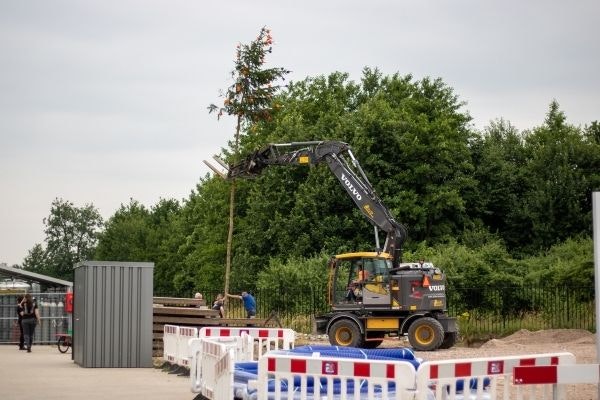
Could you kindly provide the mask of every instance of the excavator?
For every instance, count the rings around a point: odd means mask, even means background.
[[[227,179],[258,177],[265,168],[273,166],[312,166],[325,163],[361,212],[374,227],[376,250],[339,254],[332,257],[328,264],[329,275],[327,292],[330,311],[315,318],[317,333],[327,335],[332,345],[368,348],[377,348],[386,336],[391,337],[407,336],[411,346],[417,350],[426,351],[452,347],[456,343],[458,332],[456,319],[448,316],[445,291],[446,275],[431,263],[419,262],[402,262],[402,246],[407,236],[407,229],[395,220],[390,211],[376,193],[348,144],[340,141],[309,141],[288,143],[271,144],[251,154],[238,163],[228,166]],[[384,245],[380,249],[379,230],[386,233]]]

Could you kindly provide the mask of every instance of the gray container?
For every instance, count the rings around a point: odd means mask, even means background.
[[[153,334],[152,329],[153,263],[88,261],[76,265],[74,278],[73,347],[73,360],[82,367],[101,367],[112,368],[135,367],[152,367],[152,344]]]

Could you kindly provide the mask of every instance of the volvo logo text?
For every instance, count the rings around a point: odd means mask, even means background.
[[[430,285],[429,288],[430,291],[444,291],[445,289],[445,285]]]
[[[355,196],[358,201],[362,200],[362,196],[360,194],[346,176],[342,173],[341,176],[343,183],[347,186],[351,193],[351,194]]]

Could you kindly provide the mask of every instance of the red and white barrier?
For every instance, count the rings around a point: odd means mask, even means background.
[[[516,385],[542,384],[596,384],[600,383],[600,368],[599,364],[576,364],[574,365],[561,365],[539,366],[523,366],[515,367],[513,375],[513,383]]]
[[[175,364],[177,361],[178,353],[177,351],[178,343],[179,327],[172,325],[164,325],[163,330],[163,360],[170,363]]]
[[[199,332],[199,337],[235,337],[240,336],[244,333],[248,335],[258,342],[258,350],[255,356],[259,357],[270,350],[289,350],[294,348],[295,340],[295,331],[291,329],[277,328],[256,328],[250,327],[246,328],[212,327],[202,327]]]
[[[457,398],[456,387],[457,381],[464,380],[465,391],[471,399],[494,399],[499,398],[499,382],[503,382],[502,389],[502,398],[506,399],[511,398],[511,392],[515,392],[516,399],[522,399],[524,394],[533,399],[549,399],[553,396],[558,399],[563,398],[562,389],[548,384],[537,385],[541,387],[511,385],[514,370],[518,367],[527,366],[570,366],[575,364],[575,357],[569,353],[544,354],[467,359],[424,362],[420,366],[417,372],[417,393],[416,400],[426,400],[428,389],[434,387],[435,398],[453,400]],[[477,380],[477,386],[469,391],[469,383],[471,379]],[[490,378],[489,388],[484,392],[484,378]],[[522,388],[527,388],[529,393],[523,393]]]
[[[258,381],[256,385],[258,400],[278,399],[327,399],[332,400],[336,398],[347,399],[351,398],[372,400],[376,398],[383,399],[412,399],[414,395],[416,372],[413,365],[408,362],[356,359],[320,357],[317,352],[314,356],[298,355],[283,355],[269,353],[260,358],[258,370]],[[294,388],[294,393],[282,391],[282,384],[290,386],[295,382],[300,384]],[[323,377],[327,383],[327,393],[321,393],[318,383]],[[334,395],[334,380],[341,385],[339,395]],[[268,387],[269,380],[274,382],[275,392],[269,394]],[[393,393],[389,392],[387,385],[392,382],[396,385]],[[367,397],[357,389],[362,385],[367,388]],[[308,384],[308,377],[313,377],[315,383],[311,389]],[[347,388],[350,381],[356,390],[352,391]],[[312,390],[320,392],[312,394]]]
[[[565,385],[580,384],[600,384],[600,366],[597,364],[576,364],[574,365],[560,365],[538,366],[519,366],[514,368],[513,381],[513,385],[552,385],[553,392],[558,394],[554,397],[558,400],[566,399],[565,393],[566,391]]]
[[[232,400],[234,396],[234,365],[236,361],[248,361],[253,359],[253,339],[245,334],[239,337],[217,337],[193,339],[189,341],[191,360],[190,376],[191,380],[191,392],[200,393],[210,400]],[[237,360],[236,355],[243,357]]]
[[[188,343],[190,339],[194,339],[198,337],[198,328],[186,327],[180,326],[178,334],[177,357],[176,363],[181,366],[189,368],[190,364],[190,349]]]

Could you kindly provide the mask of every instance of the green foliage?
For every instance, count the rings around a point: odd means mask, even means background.
[[[480,194],[473,203],[473,216],[482,220],[489,230],[501,236],[513,254],[523,256],[534,254],[572,237],[591,234],[591,192],[600,188],[600,148],[595,140],[597,123],[583,130],[568,124],[557,102],[553,100],[543,125],[521,133],[504,120],[493,122],[482,137],[473,142],[472,149],[474,160],[478,166],[475,174]]]
[[[477,166],[474,175],[478,184],[478,196],[474,198],[471,207],[473,217],[481,220],[488,230],[497,234],[512,248],[518,248],[523,242],[523,237],[529,229],[528,219],[523,216],[522,210],[523,199],[528,190],[528,177],[524,170],[527,163],[527,156],[523,140],[519,132],[507,121],[501,119],[497,121],[492,121],[481,137],[476,139],[471,146],[474,162]]]
[[[92,258],[97,241],[98,230],[102,227],[103,221],[98,211],[91,203],[81,207],[76,207],[72,202],[57,198],[51,203],[50,215],[44,219],[46,248],[44,249],[38,244],[30,251],[24,262],[24,266],[64,280],[73,281],[73,268],[75,264]]]
[[[526,278],[528,282],[538,285],[580,287],[594,287],[593,243],[591,237],[583,237],[575,239],[569,239],[562,243],[552,247],[548,252],[542,255],[529,258],[523,261],[528,271]],[[591,292],[589,296],[594,296]]]
[[[529,179],[529,190],[524,197],[525,203],[523,218],[527,217],[531,223],[529,247],[535,249],[545,249],[566,239],[584,233],[590,233],[591,219],[590,196],[594,188],[590,184],[589,178],[600,173],[598,169],[593,169],[600,160],[600,153],[587,158],[589,146],[580,129],[567,124],[565,115],[559,108],[558,103],[552,101],[544,126],[535,129],[526,139],[526,148],[530,156],[524,170]]]
[[[272,296],[266,306],[270,310],[284,310],[288,313],[299,313],[306,310],[306,306],[305,302],[307,294],[311,294],[311,297],[318,297],[322,300],[325,294],[324,289],[326,286],[328,274],[327,264],[328,256],[324,254],[319,256],[306,259],[293,257],[285,261],[275,258],[271,258],[267,267],[258,274],[257,284],[257,288],[265,293],[268,291],[279,295]],[[301,293],[306,294],[301,296],[284,296],[283,293]]]
[[[367,87],[348,81],[347,74],[335,73],[327,77],[310,78],[290,85],[286,92],[276,100],[283,105],[271,124],[261,125],[257,134],[242,140],[243,153],[247,153],[269,142],[277,142],[336,139],[349,142],[374,186],[397,219],[409,224],[414,240],[444,241],[459,234],[468,219],[466,205],[475,185],[469,175],[473,168],[470,162],[468,140],[471,134],[467,127],[469,116],[459,111],[461,104],[451,90],[439,80],[413,81],[411,76],[382,77],[379,72],[365,69],[363,81]],[[249,230],[240,229],[235,237],[240,249],[251,249],[243,258],[245,263],[260,262],[273,254],[283,257],[318,254],[321,250],[331,253],[374,248],[373,230],[324,165],[307,170],[302,168],[273,168],[265,171],[261,177],[250,183],[252,187],[247,199],[248,211],[240,225]],[[425,160],[427,166],[414,168]]]
[[[52,266],[48,258],[47,252],[41,244],[37,243],[29,251],[22,264],[22,268],[26,270],[44,275],[55,276]]]
[[[183,239],[178,251],[182,261],[176,272],[178,279],[178,291],[191,294],[192,285],[205,290],[220,288],[223,284],[225,257],[225,247],[227,235],[228,215],[229,186],[227,182],[221,179],[211,179],[203,178],[184,204],[177,223],[181,228]],[[243,189],[237,192],[243,196]]]
[[[148,248],[148,242],[151,228],[149,223],[150,213],[145,206],[132,199],[128,205],[121,205],[112,217],[106,222],[104,231],[100,234],[95,256],[100,260],[129,261],[150,261],[146,256]]]
[[[121,205],[120,209],[106,222],[105,230],[101,233],[95,255],[97,259],[117,261],[147,261],[155,263],[154,274],[154,288],[157,293],[170,292],[177,289],[175,282],[175,271],[174,266],[180,264],[176,253],[182,239],[176,223],[180,210],[180,204],[175,200],[162,199],[154,206],[150,210],[136,200],[131,199],[129,205]]]

